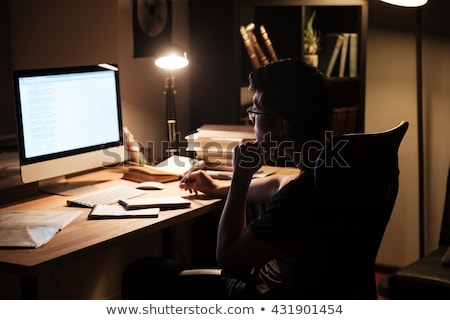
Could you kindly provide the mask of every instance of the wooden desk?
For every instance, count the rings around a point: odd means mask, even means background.
[[[110,247],[115,244],[137,237],[159,231],[218,209],[222,207],[222,200],[209,198],[205,196],[190,196],[192,203],[191,208],[161,211],[158,218],[113,219],[103,220],[87,220],[90,208],[83,208],[84,213],[67,227],[58,233],[45,245],[36,249],[0,249],[0,272],[6,272],[20,275],[21,283],[21,298],[38,298],[38,276],[40,272],[61,262],[79,258],[87,254]],[[70,197],[44,194],[35,187],[29,186],[23,189],[18,189],[2,198],[0,204],[2,210],[80,210],[80,208],[71,208],[66,206],[66,200]],[[94,172],[73,178],[72,180],[96,181],[98,188],[105,188],[119,184],[133,186],[137,183],[121,179],[122,172],[112,169],[107,169]],[[178,182],[169,182],[165,190],[153,190],[147,191],[147,195],[163,196],[172,195],[180,195],[187,196],[188,192],[178,189]]]

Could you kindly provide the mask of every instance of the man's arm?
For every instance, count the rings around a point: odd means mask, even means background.
[[[276,192],[277,193],[285,184],[294,179],[299,173],[288,175],[277,175],[277,174],[265,177],[255,179],[251,179],[248,189],[247,196],[247,201],[255,203],[268,203]],[[205,171],[200,170],[191,173],[188,180],[182,179],[180,182],[180,188],[193,192],[199,191],[209,195],[219,196],[225,198],[228,194],[230,187],[230,181],[212,179]]]

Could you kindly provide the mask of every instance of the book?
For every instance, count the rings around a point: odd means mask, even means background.
[[[253,126],[249,125],[239,125],[217,124],[204,124],[196,130],[198,138],[238,138],[252,140],[256,139],[254,132]]]
[[[332,75],[334,67],[340,51],[344,38],[343,33],[329,33],[322,36],[321,41],[321,48],[319,52],[319,70],[323,73],[328,77]]]
[[[332,117],[331,121],[330,130],[333,131],[333,135],[335,136],[339,136],[343,134],[344,134],[345,130],[346,122],[346,109],[343,107],[334,107],[332,113]]]
[[[332,117],[331,126],[330,130],[332,130],[334,135],[337,136],[348,133],[353,133],[356,131],[356,127],[358,110],[358,106],[342,106],[333,108],[333,112]]]
[[[135,210],[128,210],[120,205],[95,205],[91,210],[88,216],[88,220],[108,219],[129,218],[157,218],[159,213],[159,208],[150,208]]]
[[[254,70],[260,67],[260,63],[255,51],[255,48],[254,48],[251,40],[245,26],[241,25],[243,26],[240,26],[240,33],[245,47],[249,57],[251,63]]]
[[[356,128],[358,112],[358,107],[356,106],[347,106],[349,107],[345,107],[346,113],[346,120],[345,124],[344,133],[353,133],[355,132],[357,128]]]
[[[196,160],[183,156],[174,155],[161,162],[154,166],[139,164],[131,162],[132,165],[124,172],[123,179],[137,182],[150,181],[167,182],[179,180],[192,166]]]
[[[253,126],[247,125],[208,124],[204,124],[197,129],[196,132],[186,136],[187,145],[186,150],[195,152],[196,158],[204,160],[204,168],[213,170],[232,171],[233,153],[234,148],[238,145],[250,141],[255,141],[255,135],[253,130]]]
[[[349,35],[349,33],[343,33],[344,38],[342,44],[340,56],[340,59],[339,72],[338,76],[340,77],[344,77],[346,68],[346,65],[348,53]]]
[[[272,62],[273,61],[277,61],[278,59],[278,58],[273,47],[272,43],[264,26],[265,25],[260,25],[260,32],[264,41],[266,48],[269,53]]]
[[[350,33],[349,38],[349,76],[352,77],[356,77],[358,74],[358,34],[356,33]]]
[[[262,49],[254,32],[255,28],[255,25],[252,21],[252,23],[250,23],[245,27],[249,38],[252,43],[254,49],[259,61],[261,65],[264,65],[269,63],[269,61],[266,56]]]
[[[125,199],[119,200],[119,204],[123,206],[128,210],[142,209],[149,208],[158,208],[162,210],[177,209],[190,207],[191,203],[190,201],[180,196],[166,196],[164,197],[149,197],[143,198]]]
[[[189,151],[194,151],[206,153],[210,153],[219,154],[225,152],[232,152],[234,147],[248,140],[237,137],[228,137],[230,138],[222,137],[213,138],[205,137],[201,138],[198,133],[194,133],[186,136],[187,145],[186,150]]]

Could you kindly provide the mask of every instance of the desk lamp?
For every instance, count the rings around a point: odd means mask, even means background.
[[[175,78],[172,74],[172,71],[186,67],[189,62],[185,50],[181,47],[174,44],[165,46],[159,50],[155,62],[156,66],[169,72],[168,76],[166,77],[164,94],[166,95],[166,116],[168,135],[168,141],[167,156],[169,157],[179,153],[179,134],[177,130],[175,102],[174,94],[177,92],[174,90],[175,84]]]
[[[423,120],[422,75],[422,34],[421,11],[419,7],[416,12],[416,63],[417,95],[417,103],[418,137],[418,160],[419,172],[418,176],[419,180],[419,223],[420,253],[420,257],[423,257],[425,253],[425,215],[424,192],[424,171],[423,138]],[[429,0],[380,0],[383,2],[404,7],[418,7],[425,5]]]

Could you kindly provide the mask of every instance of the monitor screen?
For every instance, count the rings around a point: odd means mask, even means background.
[[[109,166],[122,162],[124,157],[119,79],[117,66],[110,64],[14,71],[13,77],[18,126],[18,139],[22,182],[27,183],[39,181],[41,187],[46,188],[48,192],[74,194],[80,187],[69,184],[64,177],[69,174],[76,173],[90,169]]]

